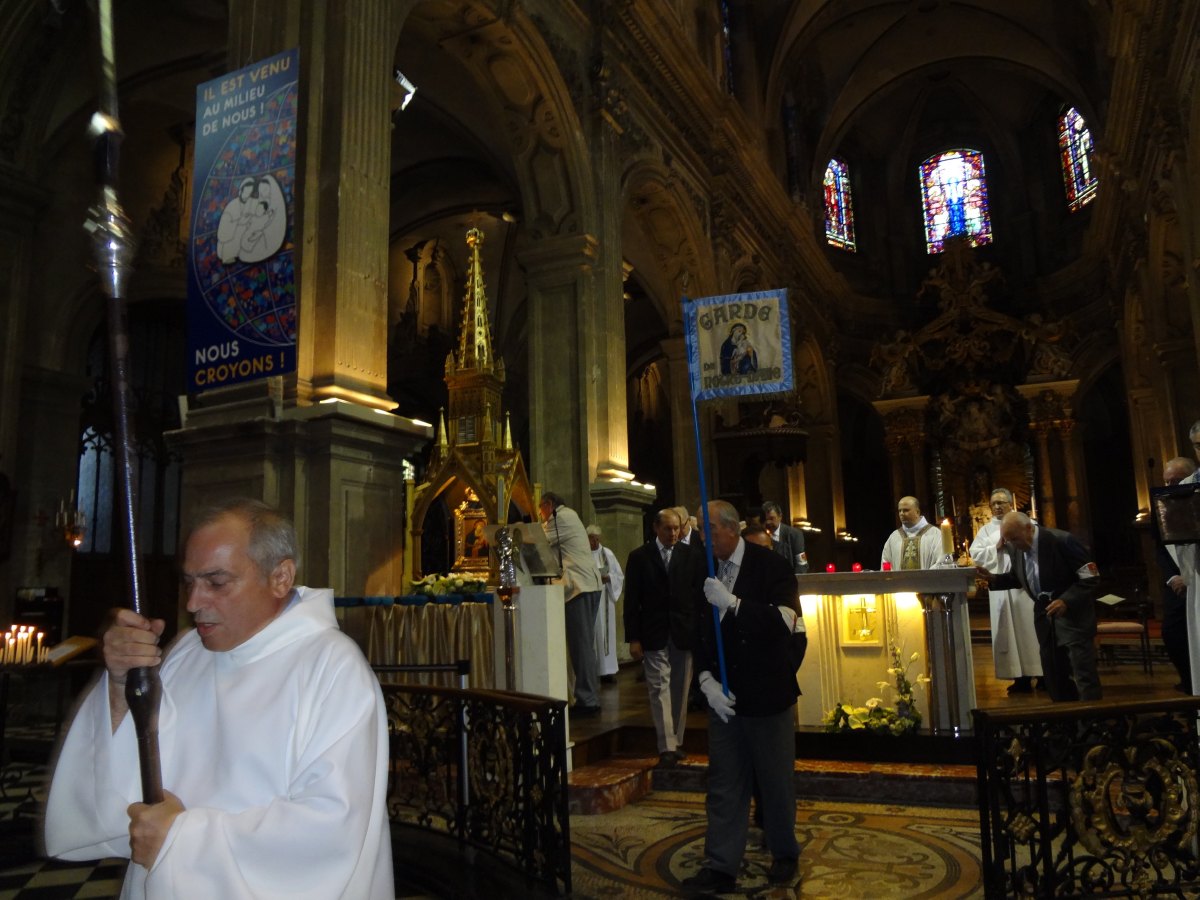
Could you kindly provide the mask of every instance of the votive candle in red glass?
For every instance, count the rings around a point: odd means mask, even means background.
[[[891,571],[892,567],[891,563],[887,561],[883,561],[882,566],[882,571]]]
[[[858,572],[862,572],[863,568],[861,563],[856,562],[852,564],[852,571],[857,573]]]
[[[836,567],[834,563],[831,562],[826,565],[826,572],[831,573],[836,572]]]

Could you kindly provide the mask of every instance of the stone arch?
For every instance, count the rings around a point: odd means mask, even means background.
[[[516,5],[500,16],[476,1],[454,6],[433,0],[416,3],[396,34],[395,47],[410,28],[424,45],[440,48],[458,61],[473,78],[476,92],[487,97],[500,113],[500,120],[521,195],[526,233],[534,239],[594,231],[597,213],[593,192],[586,188],[592,181],[591,167],[576,106],[583,100],[579,61],[566,56],[561,62],[553,56],[534,17]]]
[[[681,334],[681,317],[678,307],[679,298],[684,295],[695,296],[707,293],[715,283],[711,254],[698,217],[689,213],[689,199],[681,183],[681,178],[661,163],[642,161],[632,166],[622,177],[622,206],[624,210],[623,242],[626,258],[632,263],[646,286],[671,334]]]

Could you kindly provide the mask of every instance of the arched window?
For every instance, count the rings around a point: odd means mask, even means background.
[[[1060,116],[1058,122],[1060,157],[1069,211],[1075,212],[1094,199],[1097,193],[1098,181],[1093,168],[1091,158],[1094,148],[1093,138],[1084,118],[1073,106]]]
[[[955,149],[936,154],[922,163],[919,170],[924,213],[927,252],[931,254],[942,252],[946,239],[955,236],[968,237],[971,247],[992,243],[992,236],[984,162],[981,152],[968,149]]]
[[[828,244],[854,252],[856,249],[851,191],[847,164],[843,161],[835,158],[830,160],[825,171],[823,185],[825,212],[825,233]]]

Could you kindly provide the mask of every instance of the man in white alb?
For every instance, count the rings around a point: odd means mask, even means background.
[[[992,643],[995,671],[997,679],[1014,680],[1008,689],[1008,694],[1029,693],[1033,690],[1033,677],[1041,678],[1043,672],[1037,635],[1034,625],[1034,600],[1021,588],[1010,590],[989,590]],[[1004,488],[994,488],[991,493],[989,503],[993,518],[979,530],[969,550],[973,563],[995,573],[1005,573],[1010,565],[1009,554],[999,553],[1001,520],[1013,507],[1012,493]]]
[[[386,714],[378,681],[356,644],[338,630],[331,590],[294,586],[297,554],[294,528],[281,514],[256,500],[236,500],[202,514],[188,537],[182,569],[188,609],[196,623],[163,652],[158,646],[164,620],[148,620],[128,609],[118,610],[102,638],[105,670],[77,711],[56,766],[46,808],[45,837],[48,854],[69,860],[130,857],[121,898],[275,897],[360,900],[390,900],[395,896],[385,801],[388,755]],[[164,801],[142,804],[135,730],[122,689],[130,668],[160,666],[162,697],[159,725]]]
[[[600,572],[603,588],[596,623],[596,648],[600,681],[606,684],[614,684],[619,668],[617,650],[617,629],[616,608],[623,588],[624,576],[622,569],[614,553],[602,543],[602,530],[599,525],[591,524],[586,530],[595,563]]]

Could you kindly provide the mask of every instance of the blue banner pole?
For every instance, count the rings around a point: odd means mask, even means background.
[[[689,368],[690,378],[689,391],[691,398],[697,463],[698,467],[700,502],[703,513],[705,540],[705,555],[708,577],[716,578],[713,550],[706,484],[706,479],[696,397],[695,373],[691,373],[691,363],[689,359]],[[713,606],[714,627],[720,679],[724,695],[729,696],[728,682],[721,627],[721,620],[719,608]],[[685,295],[682,299],[686,314],[690,302]]]

